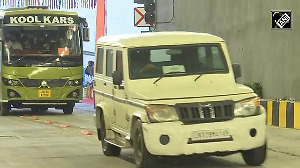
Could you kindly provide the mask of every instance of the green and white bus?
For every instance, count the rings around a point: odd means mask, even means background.
[[[53,11],[41,6],[29,6],[24,8],[17,8],[7,9],[0,12],[0,53],[1,63],[0,72],[1,76],[0,81],[0,115],[4,116],[8,114],[12,108],[31,108],[32,111],[45,111],[51,108],[62,109],[65,114],[72,114],[75,103],[82,102],[83,58],[83,41],[89,41],[89,32],[88,25],[85,19],[80,17],[75,12],[59,11]]]

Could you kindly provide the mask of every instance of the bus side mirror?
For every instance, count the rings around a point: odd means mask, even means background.
[[[89,36],[89,28],[85,27],[83,29],[83,41],[87,41],[86,42],[90,41]]]
[[[122,83],[122,75],[121,71],[114,71],[112,75],[113,79],[113,84],[116,85],[120,86]]]
[[[241,68],[239,64],[232,64],[232,66],[234,74],[235,79],[236,79],[242,76],[241,73]]]

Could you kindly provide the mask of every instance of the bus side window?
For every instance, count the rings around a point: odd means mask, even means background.
[[[102,48],[98,48],[97,51],[97,55],[96,62],[97,60],[96,67],[96,73],[101,74],[103,74],[103,63],[104,49]]]

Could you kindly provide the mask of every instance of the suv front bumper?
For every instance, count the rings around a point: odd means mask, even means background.
[[[171,156],[210,153],[221,152],[233,152],[252,149],[261,146],[266,142],[265,127],[265,111],[263,107],[261,107],[262,115],[245,117],[244,118],[238,117],[228,121],[222,122],[204,123],[198,124],[184,125],[179,121],[175,122],[155,123],[147,124],[149,123],[143,123],[143,132],[145,145],[149,152],[154,155],[169,155]],[[196,132],[212,132],[224,129],[229,134],[229,138],[216,138],[210,139],[206,137],[206,139],[196,141],[192,140],[192,135]]]

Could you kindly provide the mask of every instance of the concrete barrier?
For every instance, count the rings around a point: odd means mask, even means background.
[[[280,127],[285,128],[291,128],[300,129],[300,102],[291,101],[287,101],[267,100],[260,100],[260,104],[266,109],[266,116],[267,114],[266,124]]]

